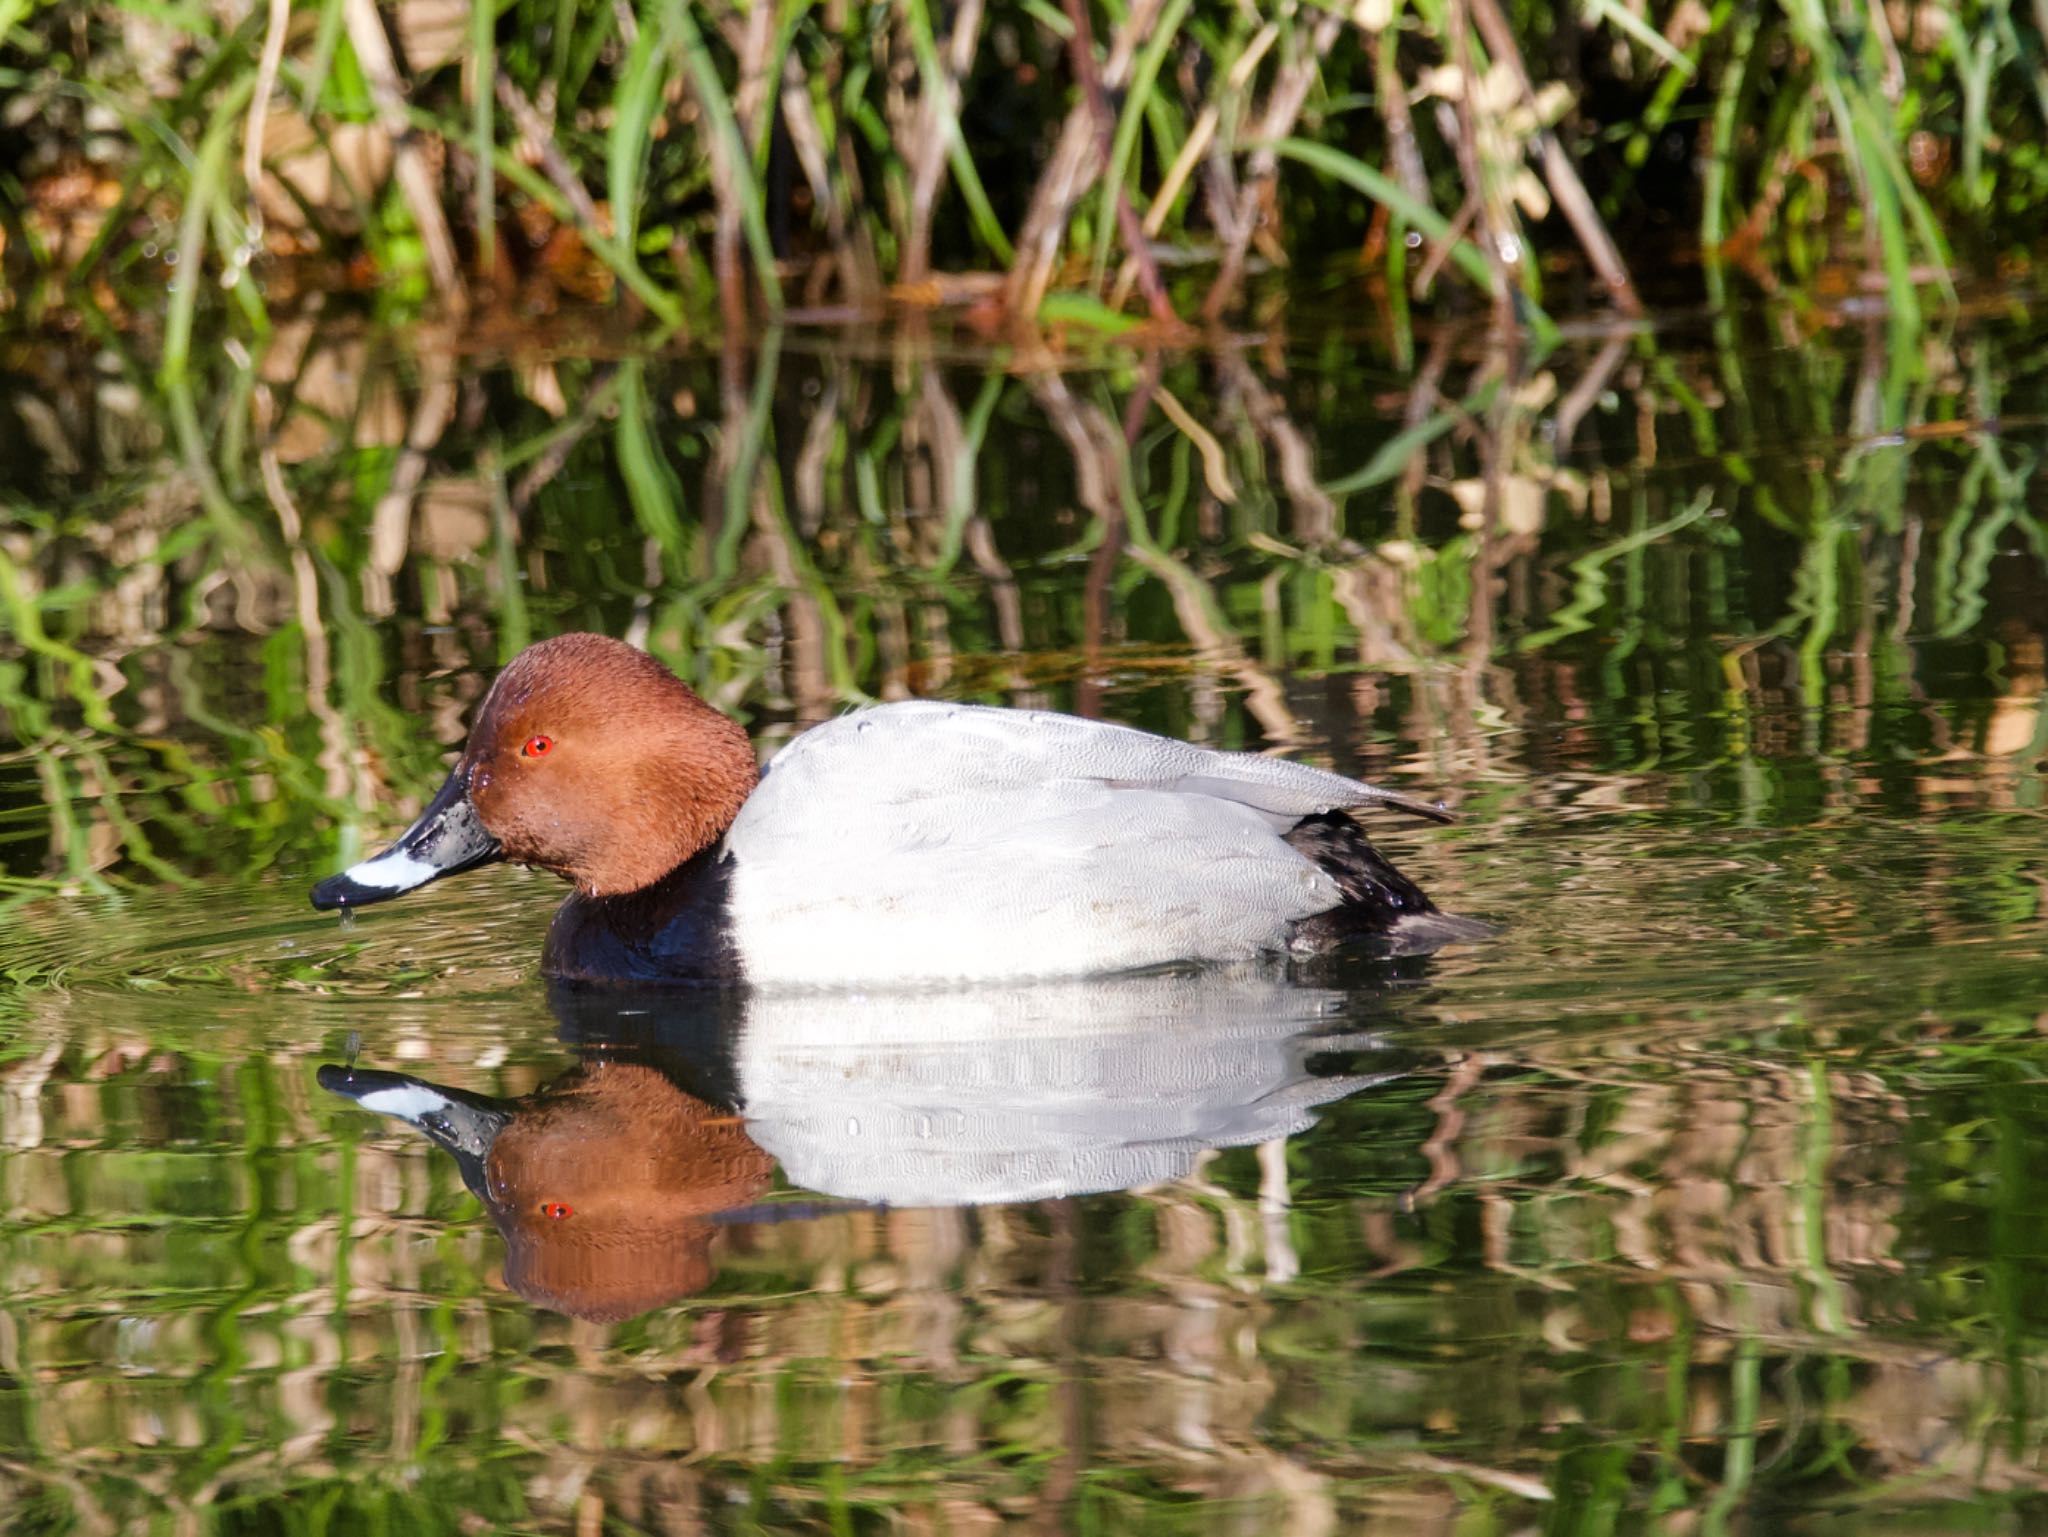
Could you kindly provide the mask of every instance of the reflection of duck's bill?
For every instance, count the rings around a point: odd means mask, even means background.
[[[365,1109],[408,1122],[456,1157],[465,1185],[484,1198],[484,1161],[496,1137],[512,1117],[509,1104],[433,1084],[407,1074],[329,1064],[320,1067],[316,1078],[321,1088],[353,1101]]]
[[[312,906],[322,911],[361,906],[388,900],[442,876],[466,870],[502,857],[498,841],[485,829],[468,792],[467,768],[458,765],[414,824],[385,851],[317,884],[311,896]]]

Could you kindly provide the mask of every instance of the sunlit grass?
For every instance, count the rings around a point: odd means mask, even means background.
[[[406,0],[380,17],[362,0],[293,0],[233,28],[206,12],[65,3],[1,15],[0,86],[33,106],[28,153],[6,187],[7,261],[28,310],[115,298],[146,310],[170,287],[162,365],[188,367],[193,311],[227,290],[254,334],[286,261],[386,284],[395,301],[481,307],[538,283],[610,287],[667,324],[743,326],[795,302],[873,313],[894,281],[906,303],[959,302],[931,274],[980,271],[1001,285],[970,290],[1012,322],[1033,323],[1047,293],[1198,318],[1236,313],[1254,264],[1317,265],[1364,242],[1390,322],[1405,336],[1410,304],[1485,301],[1526,322],[1557,306],[1543,291],[1541,253],[1578,251],[1617,305],[1639,302],[1609,234],[1656,262],[1646,193],[1670,203],[1673,174],[1717,293],[1731,265],[1773,285],[1847,273],[1909,319],[1927,292],[1952,297],[1959,266],[2022,258],[2048,205],[2048,77],[2006,13],[1912,12],[1912,38],[1836,28],[1818,1],[1501,12],[1496,0],[1257,12],[1206,0],[1142,0],[1093,12],[1002,0],[939,17],[918,0],[863,11],[799,0],[770,12],[651,0],[636,9],[581,0],[513,0],[495,9]],[[392,70],[357,53],[377,25],[396,28]],[[304,119],[288,153],[247,153],[250,139]],[[266,43],[282,50],[273,91],[255,100]],[[1562,28],[1580,67],[1550,81]],[[1072,20],[1081,15],[1096,44],[1084,77]],[[78,207],[67,176],[95,181],[90,209]],[[161,37],[169,66],[139,49]]]

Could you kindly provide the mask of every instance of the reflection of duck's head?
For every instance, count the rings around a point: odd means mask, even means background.
[[[550,1309],[601,1322],[629,1318],[703,1288],[711,1278],[712,1214],[745,1204],[764,1188],[772,1165],[734,1118],[685,1093],[660,1071],[635,1062],[594,1059],[532,1096],[504,1102],[467,1094],[406,1075],[330,1066],[320,1069],[320,1085],[373,1111],[408,1121],[455,1155],[467,1185],[487,1205],[507,1244],[505,1280],[519,1294]]]

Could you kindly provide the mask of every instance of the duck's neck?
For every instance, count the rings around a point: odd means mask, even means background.
[[[642,731],[654,739],[631,770],[617,821],[607,829],[603,845],[586,859],[564,867],[585,898],[608,899],[649,891],[719,843],[759,781],[758,765],[749,739],[741,725],[690,694],[681,708],[643,724]]]
[[[687,751],[679,755],[683,792],[674,799],[679,818],[678,839],[666,868],[654,877],[658,880],[679,870],[721,840],[760,781],[758,761],[746,730],[736,721],[698,699],[699,714],[690,722]]]
[[[727,907],[730,872],[714,844],[645,888],[611,897],[592,898],[579,891],[562,904],[551,923],[543,953],[542,974],[559,981],[612,983],[684,981],[717,985],[743,981],[742,966],[729,929]]]

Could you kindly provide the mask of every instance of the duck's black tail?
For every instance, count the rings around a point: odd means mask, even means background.
[[[1440,912],[1426,894],[1373,846],[1362,827],[1344,812],[1327,812],[1301,819],[1284,837],[1288,843],[1330,875],[1344,895],[1342,905],[1296,923],[1291,946],[1299,953],[1317,954],[1343,943],[1370,937],[1397,954],[1425,953],[1455,941],[1485,938],[1498,932],[1489,924]]]

